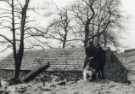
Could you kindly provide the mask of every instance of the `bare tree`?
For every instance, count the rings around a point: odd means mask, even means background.
[[[73,15],[75,16],[77,23],[79,23],[81,28],[80,29],[82,30],[81,35],[83,32],[83,38],[86,57],[84,63],[84,68],[87,63],[87,61],[88,57],[92,56],[95,57],[97,52],[96,46],[99,46],[104,45],[105,47],[111,43],[115,44],[117,43],[114,35],[113,35],[116,28],[121,27],[120,22],[120,18],[121,16],[118,8],[119,2],[118,0],[81,0],[80,2],[72,6]],[[105,56],[100,56],[101,57],[105,60]],[[102,51],[102,55],[104,54]]]
[[[74,15],[77,20],[77,23],[80,23],[80,27],[83,29],[81,29],[84,34],[84,46],[85,48],[90,45],[89,44],[90,41],[94,43],[96,44],[94,45],[104,44],[104,46],[106,46],[108,42],[116,43],[115,38],[116,37],[112,35],[115,30],[114,28],[116,28],[120,27],[120,18],[121,16],[118,8],[119,2],[118,0],[103,0],[105,1],[99,0],[81,0],[80,2],[72,6],[73,15]]]
[[[4,40],[1,41],[1,43],[6,44],[8,44],[7,48],[10,47],[12,47],[13,54],[13,58],[15,67],[15,74],[13,80],[14,81],[19,81],[20,79],[20,74],[22,62],[23,57],[25,48],[26,49],[30,49],[34,47],[33,46],[37,46],[37,45],[43,48],[44,48],[40,43],[41,43],[40,38],[41,40],[43,36],[44,40],[46,37],[46,33],[44,28],[36,25],[33,25],[35,21],[36,24],[36,20],[31,19],[31,17],[30,12],[38,14],[39,10],[43,10],[41,9],[43,8],[39,9],[36,8],[28,5],[30,5],[30,0],[23,0],[25,1],[17,0],[4,0],[0,2],[4,2],[7,6],[8,7],[0,8],[0,22],[1,26],[0,27],[1,29],[7,31],[7,34],[0,34],[0,37],[4,39]],[[35,43],[34,41],[34,45],[30,43],[29,43],[31,39],[33,41],[37,40],[36,41]],[[32,46],[30,47],[31,48],[27,47],[27,44],[29,44]],[[2,23],[3,23],[6,22],[6,24],[1,24]],[[7,36],[7,35],[11,35],[12,36]],[[32,75],[35,73],[34,71]],[[49,15],[51,15],[50,13]],[[27,42],[28,40],[28,43]]]
[[[21,21],[20,26],[21,24],[20,30],[21,34],[20,38],[20,42],[19,49],[17,53],[14,54],[16,54],[15,61],[15,70],[16,68],[15,73],[15,79],[19,79],[20,70],[23,57],[24,53],[24,41],[25,27],[26,23],[27,11],[29,3],[29,0],[26,0],[21,12],[22,12],[21,15]]]
[[[48,34],[48,38],[51,39],[59,41],[62,45],[62,46],[60,47],[65,48],[70,46],[70,42],[80,40],[76,38],[74,38],[73,33],[73,28],[74,28],[72,24],[72,20],[71,22],[72,19],[70,14],[68,10],[67,9],[63,9],[63,10],[59,12],[57,18],[54,19],[50,24],[47,29],[48,32],[49,30]]]
[[[5,19],[10,20],[11,26],[10,25],[6,27],[8,27],[8,31],[9,30],[10,30],[12,35],[12,39],[7,37],[7,36],[1,34],[0,36],[4,39],[9,43],[10,43],[13,49],[13,54],[15,65],[15,73],[14,80],[17,80],[15,81],[19,80],[19,77],[21,65],[23,57],[24,51],[24,40],[25,30],[25,26],[27,22],[26,21],[27,16],[27,12],[30,0],[25,0],[24,6],[23,4],[20,8],[22,10],[18,11],[18,7],[14,7],[18,5],[16,5],[17,0],[16,2],[13,0],[11,2],[9,1],[5,1],[9,6],[11,8],[11,12],[10,9],[8,9],[6,11],[8,10],[8,14],[10,15],[7,16],[2,16],[3,19],[5,17]],[[20,37],[19,39],[17,35],[18,31],[20,35]],[[20,22],[19,24],[16,20],[19,20]],[[19,26],[19,28],[16,27]],[[7,28],[3,27],[6,29],[7,29]],[[20,19],[17,19],[18,18]]]

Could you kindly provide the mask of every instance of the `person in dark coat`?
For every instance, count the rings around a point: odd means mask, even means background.
[[[100,79],[104,79],[104,71],[105,59],[106,55],[105,57],[105,51],[101,48],[103,47],[99,46],[95,47],[94,45],[90,45],[90,46],[86,48],[86,56],[84,64],[83,69],[86,71],[86,67],[88,70],[87,71],[90,71],[86,73],[91,73],[89,74],[92,80],[94,80],[98,78]],[[90,68],[87,68],[88,67]]]
[[[104,79],[104,69],[106,58],[106,54],[104,50],[103,50],[101,46],[100,46],[96,48],[98,49],[97,50],[95,58],[96,62],[95,60],[96,65],[96,69],[97,73],[99,79]]]

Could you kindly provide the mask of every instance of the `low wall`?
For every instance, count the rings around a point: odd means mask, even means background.
[[[40,74],[37,78],[37,79],[41,80],[39,79],[44,79],[46,81],[51,81],[55,75],[57,78],[57,80],[62,80],[66,79],[68,81],[76,81],[82,79],[82,71],[46,71],[48,72],[44,72]]]
[[[14,70],[1,69],[0,70],[0,78],[9,79],[14,77],[14,72],[15,74]],[[23,71],[21,71],[20,76],[21,77],[28,73],[30,71],[25,70]]]
[[[128,70],[128,78],[131,82],[135,84],[135,50],[131,50],[133,51],[126,51],[124,55],[125,60],[124,58],[123,63],[123,64]]]
[[[118,82],[122,82],[123,83],[128,82],[129,78],[128,77],[128,70],[126,66],[125,68],[125,61],[124,63],[125,58],[122,54],[118,54],[110,51],[108,50],[106,53],[106,63],[104,69],[104,74],[106,79]],[[56,75],[64,79],[64,78],[68,80],[73,80],[82,79],[82,66],[80,67],[81,69],[77,71],[73,70],[75,71],[55,71],[55,70],[51,72],[47,72],[45,72],[45,74],[47,73],[49,76],[49,74]]]
[[[128,70],[126,66],[125,68],[124,62],[124,58],[122,54],[118,54],[110,51],[107,51],[106,56],[106,63],[104,69],[104,71],[106,79],[118,82],[128,82],[129,78],[128,80]]]

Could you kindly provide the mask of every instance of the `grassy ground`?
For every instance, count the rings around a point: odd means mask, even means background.
[[[61,84],[60,84],[57,82],[45,83],[45,86],[43,86],[43,83],[39,82],[33,82],[25,84],[16,85],[14,86],[10,86],[10,91],[12,88],[12,91],[8,94],[135,94],[135,85],[133,84],[128,85],[128,84],[117,83],[112,81],[104,80],[105,81],[89,82],[81,80],[80,80],[76,82],[68,82]]]

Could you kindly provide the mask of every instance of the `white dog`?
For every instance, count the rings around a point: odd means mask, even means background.
[[[93,76],[94,72],[95,74],[95,69],[94,69],[89,65],[94,62],[93,59],[95,58],[91,57],[89,58],[88,58],[86,62],[87,64],[84,66],[83,71],[83,80],[86,80],[84,81],[88,80],[92,80]]]
[[[87,81],[88,80],[92,80],[93,72],[94,74],[95,70],[91,68],[88,67],[90,66],[86,66],[83,70],[83,80]]]
[[[1,79],[0,82],[1,86],[4,90],[7,89],[8,85],[9,87],[9,82],[7,80],[3,79]]]

